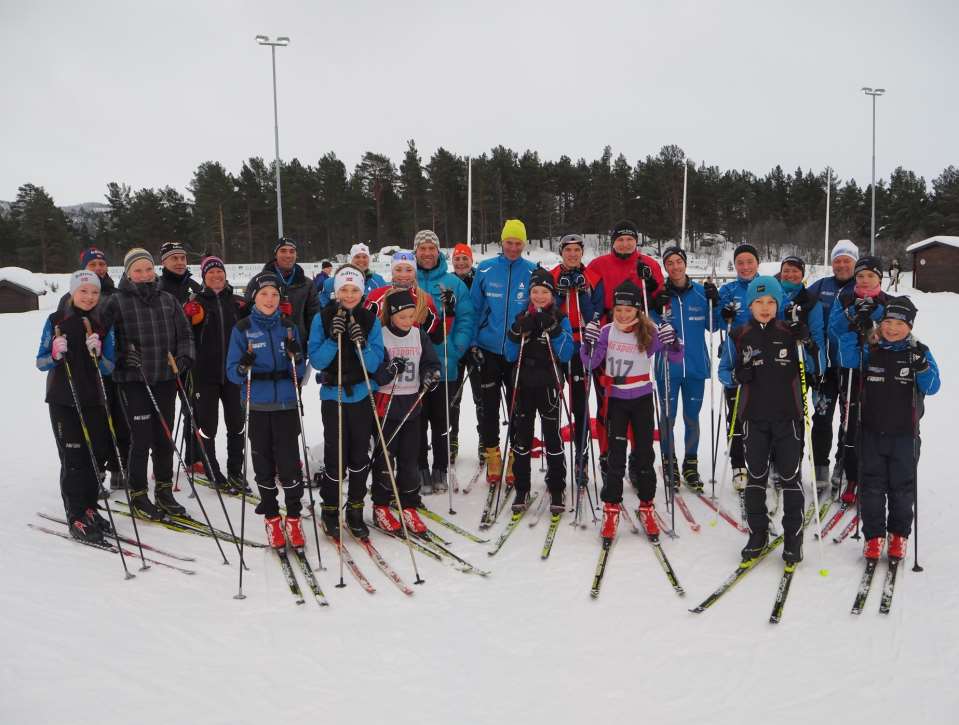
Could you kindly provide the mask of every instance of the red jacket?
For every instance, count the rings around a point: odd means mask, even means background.
[[[620,284],[628,279],[632,281],[642,289],[645,283],[639,277],[636,270],[637,262],[642,261],[652,269],[653,277],[657,284],[654,295],[663,290],[664,278],[662,270],[658,261],[642,253],[637,249],[630,257],[623,259],[612,252],[593,259],[587,266],[587,270],[602,278],[604,290],[604,317],[608,319],[613,306],[614,291]]]
[[[424,321],[414,326],[419,327],[432,336],[439,334],[440,339],[442,339],[441,319],[438,313],[432,297],[429,293],[412,286],[409,290],[415,303],[419,294],[425,295],[426,304]],[[366,297],[363,306],[374,313],[374,315],[379,316],[381,305],[386,293],[393,289],[392,284],[373,289]]]
[[[564,296],[560,310],[565,313],[569,320],[572,328],[574,343],[580,343],[579,329],[585,326],[590,320],[590,311],[592,307],[587,299],[586,303],[581,302],[583,296],[576,294],[574,303],[570,304],[570,295]],[[586,298],[598,299],[599,295],[597,291],[601,288],[602,279],[598,273],[587,268],[581,268],[586,279],[587,287],[585,294]],[[556,285],[559,279],[565,268],[561,263],[549,271]],[[581,305],[588,306],[586,319],[581,319],[585,316],[581,312]]]

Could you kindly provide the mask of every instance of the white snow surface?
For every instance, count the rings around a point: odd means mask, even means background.
[[[43,400],[44,378],[32,365],[45,311],[0,316],[0,333],[10,346],[2,363],[7,414],[0,418],[4,480],[0,488],[0,637],[6,654],[0,666],[0,723],[249,723],[275,722],[374,723],[666,723],[955,722],[959,586],[950,541],[959,504],[952,454],[958,340],[945,334],[959,314],[957,295],[914,293],[920,311],[915,331],[935,353],[945,380],[941,394],[927,400],[920,468],[921,560],[926,572],[916,573],[902,565],[891,615],[877,614],[883,564],[862,617],[848,614],[863,565],[858,543],[822,544],[829,575],[821,578],[819,552],[810,534],[781,624],[767,623],[782,567],[777,551],[702,616],[688,613],[737,565],[743,537],[722,520],[713,528],[709,510],[686,494],[702,530],[693,534],[677,514],[678,539],[662,543],[688,595],[681,599],[672,591],[646,540],[621,526],[598,601],[588,595],[599,548],[597,529],[573,530],[565,515],[549,561],[539,560],[546,522],[520,527],[498,555],[433,525],[464,557],[494,573],[485,581],[418,556],[425,582],[410,599],[401,594],[354,543],[352,554],[378,590],[367,595],[348,574],[340,590],[335,552],[325,540],[320,543],[326,569],[318,576],[332,606],[295,605],[270,552],[248,549],[243,601],[237,601],[237,553],[227,547],[232,566],[223,566],[212,541],[143,524],[144,541],[197,557],[193,578],[154,566],[125,581],[117,557],[27,529],[38,511],[61,514],[57,457]],[[465,483],[476,466],[474,415],[468,392],[461,425],[460,481]],[[374,542],[408,583],[413,581],[408,553],[399,543],[374,534]],[[476,531],[483,495],[455,495],[456,523]],[[317,387],[306,388],[306,436],[311,445],[322,442]],[[709,391],[702,415],[701,472],[709,479]],[[226,525],[211,490],[199,491],[216,524]],[[248,509],[247,536],[264,542],[261,520]],[[426,497],[429,507],[446,514],[446,495]],[[185,490],[178,495],[195,517],[200,512]],[[728,484],[722,498],[727,510],[737,510]],[[238,525],[240,503],[228,499],[229,512]],[[544,484],[534,459],[534,491]],[[133,533],[129,519],[119,518],[122,533]],[[309,556],[316,558],[309,526]],[[656,507],[665,509],[661,486]]]

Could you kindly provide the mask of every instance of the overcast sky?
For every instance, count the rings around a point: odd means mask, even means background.
[[[415,139],[425,162],[439,145],[459,154],[479,154],[498,144],[539,151],[543,159],[598,157],[606,143],[632,163],[671,142],[682,146],[693,160],[764,173],[779,162],[787,169],[832,166],[840,177],[869,183],[871,108],[860,86],[884,86],[889,93],[878,101],[878,175],[902,165],[932,180],[948,164],[959,164],[959,100],[957,96],[959,1],[847,2],[580,0],[573,2],[478,1],[210,2],[127,2],[0,0],[0,69],[3,78],[0,114],[0,199],[11,200],[25,181],[44,186],[60,205],[103,200],[106,183],[116,180],[138,187],[172,185],[184,191],[198,163],[216,159],[236,173],[247,156],[273,157],[270,50],[255,44],[255,34],[290,35],[291,46],[277,50],[281,156],[311,164],[332,149],[351,169],[365,150],[387,153],[398,165],[408,139]]]

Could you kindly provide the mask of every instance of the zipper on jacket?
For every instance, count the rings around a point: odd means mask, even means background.
[[[267,330],[267,336],[270,342],[271,352],[271,362],[272,368],[271,372],[276,372],[276,357],[274,343],[272,335],[272,330]],[[277,382],[274,376],[273,382],[274,390],[274,402],[278,402],[278,393]]]
[[[220,372],[219,379],[221,383],[225,382],[224,375],[225,375],[226,353],[226,348],[229,342],[224,342],[225,333],[223,319],[223,312],[219,292],[215,296],[218,310],[219,334],[218,340],[220,344],[221,357]]]
[[[499,354],[504,355],[505,353],[505,343],[508,326],[509,311],[511,300],[511,279],[513,262],[508,262],[509,266],[508,271],[508,276],[505,294],[506,306],[505,306],[503,330]]]

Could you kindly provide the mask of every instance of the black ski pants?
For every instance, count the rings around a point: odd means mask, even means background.
[[[507,362],[504,356],[489,352],[484,350],[484,361],[481,373],[482,401],[481,440],[485,448],[499,447],[500,441],[500,400],[501,390],[505,391],[505,399],[508,406],[512,399],[512,393],[517,364]]]
[[[842,429],[845,419],[845,387],[841,385],[841,375],[839,367],[829,367],[825,372],[818,391],[813,392],[814,407],[812,419],[812,429],[811,433],[814,462],[814,466],[828,466],[830,462],[830,455],[833,439],[833,423],[837,406],[840,416],[840,430],[836,453],[836,460],[842,460],[843,447]]]
[[[848,420],[844,422],[845,428],[845,433],[842,437],[843,467],[847,481],[859,482],[859,458],[857,449],[859,444],[859,403],[861,392],[860,377],[859,370],[844,369],[841,376],[840,383],[842,391],[849,389],[849,397]],[[851,376],[851,385],[848,384]]]
[[[912,435],[892,435],[863,430],[861,440],[862,479],[859,487],[860,505],[864,536],[868,539],[892,533],[907,537],[911,532],[916,482],[915,477],[915,466],[918,460],[919,440],[915,440]]]
[[[221,383],[197,383],[194,390],[194,403],[197,423],[207,437],[204,441],[204,447],[213,471],[208,472],[218,480],[222,479],[222,473],[217,459],[215,438],[218,430],[220,405],[222,404],[226,432],[227,448],[227,467],[228,475],[242,475],[244,442],[243,433],[244,417],[241,396],[241,386],[229,382]]]
[[[343,425],[342,435],[344,483],[347,487],[347,503],[361,503],[365,500],[367,478],[370,466],[370,444],[374,423],[369,400],[365,399],[355,402],[341,404]],[[322,400],[321,411],[324,433],[324,455],[325,469],[320,489],[320,495],[324,505],[336,507],[338,503],[338,477],[339,457],[338,448],[339,434],[337,408],[339,404],[334,400]]]
[[[118,447],[123,461],[127,461],[129,457],[130,443],[130,429],[119,398],[117,385],[110,376],[103,378],[109,405]],[[108,464],[108,470],[119,472],[116,460],[115,453]]]
[[[419,465],[417,451],[421,438],[419,415],[413,414],[397,432],[397,428],[403,415],[390,416],[383,425],[384,438],[388,441],[396,432],[395,439],[388,445],[400,499],[401,508],[416,508],[421,507]],[[389,505],[394,499],[394,494],[381,444],[376,436],[374,443],[375,455],[372,464],[372,476],[371,497],[374,505]]]
[[[147,457],[152,457],[153,473],[157,482],[172,482],[174,449],[163,424],[157,414],[145,383],[141,382],[125,382],[118,385],[131,427],[131,440],[128,470],[130,491],[145,491],[147,487]],[[171,435],[177,394],[176,384],[174,379],[152,384],[150,388]]]
[[[268,517],[279,516],[277,478],[283,490],[287,516],[299,517],[302,507],[303,484],[299,462],[299,419],[296,409],[269,411],[250,409],[250,434],[251,455],[255,479],[261,499],[255,512]]]
[[[588,451],[588,436],[592,434],[587,432],[588,414],[588,406],[586,386],[586,373],[577,351],[565,367],[568,381],[566,389],[567,401],[570,406],[570,411],[573,417],[573,428],[571,432],[574,437],[575,461],[578,469],[585,467],[584,451]]]
[[[744,494],[744,502],[747,524],[753,532],[769,531],[766,502],[766,489],[771,459],[775,461],[776,469],[780,477],[784,513],[782,522],[784,533],[788,536],[799,536],[803,523],[804,495],[800,478],[800,469],[803,450],[804,425],[802,419],[771,420],[743,420],[743,445],[748,478]]]
[[[536,413],[540,414],[543,440],[542,450],[547,462],[546,485],[550,492],[560,492],[565,488],[566,470],[563,444],[560,433],[559,417],[560,403],[555,387],[521,385],[518,392],[516,409],[513,416],[512,449],[514,456],[513,472],[515,477],[515,488],[518,498],[528,493],[531,486],[531,451]]]
[[[655,455],[653,445],[653,433],[654,411],[652,393],[636,399],[609,398],[607,412],[608,438],[608,452],[607,473],[600,495],[602,501],[610,503],[621,503],[623,499],[623,481],[626,474],[628,433],[631,425],[633,433],[633,454],[630,461],[631,471],[640,501],[653,501],[656,492]]]
[[[729,436],[730,426],[734,425],[731,442],[729,446],[730,463],[733,469],[742,468],[746,465],[743,447],[743,428],[741,414],[742,410],[736,406],[736,400],[738,387],[723,387],[727,410],[726,420],[727,424],[726,429],[727,441]],[[733,421],[734,411],[737,419]]]
[[[71,521],[81,518],[87,508],[96,509],[98,504],[99,482],[75,407],[50,403],[49,407],[51,420],[61,459],[60,485],[66,516]],[[104,470],[108,463],[115,464],[116,460],[103,406],[82,406],[83,417],[90,435],[94,458],[100,471]]]
[[[418,464],[420,469],[429,469],[429,449],[432,448],[433,458],[433,470],[445,472],[448,467],[447,444],[446,434],[448,418],[446,403],[445,382],[441,382],[435,389],[426,393],[421,401],[422,411],[417,420],[408,422],[420,433],[415,445],[418,451]],[[455,393],[455,382],[450,382],[450,397]]]
[[[471,367],[468,382],[477,416],[477,426],[478,440],[482,440],[481,433],[482,409],[482,398],[481,375],[479,368]],[[466,391],[464,390],[456,401],[451,398],[451,409],[452,441],[458,441],[460,409]],[[460,385],[467,369],[466,361],[461,361],[459,368],[458,380],[451,384],[451,392],[454,396]]]

